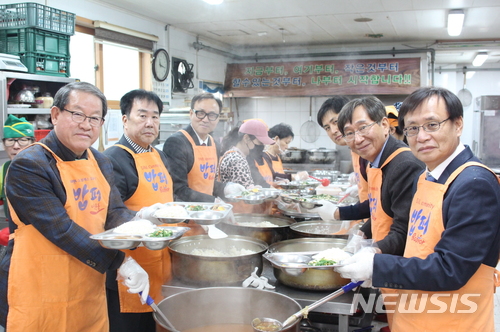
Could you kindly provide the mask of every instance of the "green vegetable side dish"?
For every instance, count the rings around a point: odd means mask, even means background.
[[[340,198],[327,194],[322,194],[318,195],[313,195],[311,198],[315,200],[325,200],[333,202],[337,202],[339,199]]]
[[[192,211],[203,211],[204,209],[202,205],[188,205],[186,208],[187,210]]]
[[[170,237],[173,235],[173,231],[164,229],[159,229],[148,235],[150,237]]]
[[[324,258],[322,258],[318,260],[313,260],[309,262],[308,263],[309,266],[324,266],[333,265],[337,264],[337,262],[332,260],[328,260]]]

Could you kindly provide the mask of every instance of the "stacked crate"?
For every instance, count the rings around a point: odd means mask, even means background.
[[[69,77],[70,57],[69,47],[70,37],[75,32],[75,14],[63,11],[37,3],[19,3],[13,4],[0,5],[0,52],[17,55],[28,69],[28,73]]]

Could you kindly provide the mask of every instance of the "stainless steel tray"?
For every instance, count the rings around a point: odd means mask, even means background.
[[[278,184],[281,188],[286,190],[291,189],[304,189],[308,187],[317,187],[320,183],[319,181],[315,180],[308,180],[306,181],[301,181],[279,182]]]
[[[146,235],[138,235],[118,233],[111,229],[101,233],[91,235],[90,238],[96,240],[104,247],[110,249],[131,249],[142,245],[151,250],[160,250],[166,248],[171,240],[174,240],[179,238],[191,228],[185,227],[158,226],[157,229],[164,229],[173,231],[173,235],[169,237],[150,237]]]
[[[280,189],[268,188],[254,188],[256,189],[246,190],[239,194],[235,195],[226,195],[226,200],[229,202],[239,202],[241,201],[247,204],[261,204],[267,201],[276,199],[280,195],[281,191]]]
[[[198,224],[203,225],[213,225],[218,223],[228,217],[228,215],[232,208],[231,204],[196,202],[170,202],[163,205],[167,206],[171,206],[175,205],[184,207],[187,213],[186,217],[182,218],[162,217],[156,215],[161,211],[161,209],[157,210],[152,216],[156,218],[161,222],[166,223],[178,223],[187,220],[192,220]],[[195,207],[201,210],[190,210],[190,207]]]

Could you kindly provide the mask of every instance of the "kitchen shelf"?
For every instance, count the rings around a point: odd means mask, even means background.
[[[29,108],[9,107],[8,102],[8,95],[14,94],[21,90],[23,85],[30,86],[39,86],[41,93],[48,92],[53,96],[63,85],[77,81],[73,78],[32,74],[20,72],[0,71],[0,121],[2,125],[9,114],[28,116],[41,114],[44,115],[50,114],[50,108]],[[14,80],[10,86],[10,91],[7,91],[8,87],[8,81],[12,80],[13,78]]]

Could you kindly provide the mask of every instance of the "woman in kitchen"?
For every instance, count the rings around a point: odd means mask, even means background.
[[[222,140],[222,150],[223,154],[219,162],[218,175],[218,180],[227,183],[236,183],[241,185],[248,189],[254,188],[256,184],[252,175],[247,157],[252,151],[258,152],[260,156],[265,145],[275,144],[274,142],[268,135],[267,125],[261,120],[255,119],[245,121],[241,126],[233,128]],[[249,205],[240,202],[234,204],[234,212],[258,212]],[[260,208],[268,210],[265,206]]]
[[[285,180],[308,180],[308,174],[306,171],[298,172],[297,174],[285,173],[280,155],[282,155],[294,138],[294,134],[290,125],[284,123],[280,123],[270,128],[268,133],[270,138],[274,140],[275,144],[271,145],[267,145],[265,150],[262,155],[263,160],[266,162],[267,166],[271,171],[273,180],[270,184],[274,186],[280,186],[276,183]]]

